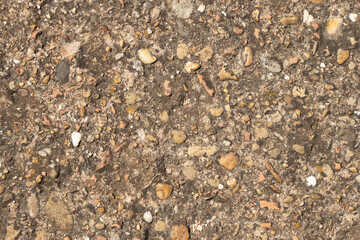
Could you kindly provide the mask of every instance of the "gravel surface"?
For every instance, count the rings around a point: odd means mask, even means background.
[[[359,239],[360,231],[360,52],[360,2],[356,0],[286,0],[282,1],[188,0],[63,0],[0,1],[0,239],[126,240],[167,239],[176,240],[199,239],[289,239],[294,240]]]

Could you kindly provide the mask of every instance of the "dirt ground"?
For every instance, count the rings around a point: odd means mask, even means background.
[[[175,240],[280,239],[301,240],[340,239],[353,240],[360,239],[360,54],[360,2],[356,0],[281,0],[277,1],[205,0],[0,0],[0,239],[126,240],[167,239]]]

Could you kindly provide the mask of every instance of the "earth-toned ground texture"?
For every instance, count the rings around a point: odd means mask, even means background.
[[[360,2],[356,0],[280,0],[276,1],[194,0],[0,0],[0,239],[72,240],[76,239],[113,240],[167,239],[176,240],[199,239],[288,239],[293,240],[360,239],[360,54]]]

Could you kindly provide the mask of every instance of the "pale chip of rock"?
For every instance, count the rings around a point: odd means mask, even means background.
[[[213,52],[212,48],[208,45],[200,51],[196,53],[196,56],[200,56],[199,57],[201,61],[202,62],[206,62],[211,59]]]
[[[179,43],[177,47],[177,56],[179,59],[183,59],[187,56],[189,52],[189,48],[187,44],[181,43]]]
[[[293,150],[301,154],[305,154],[305,147],[301,145],[298,144],[294,144],[292,147]]]
[[[263,127],[260,127],[256,126],[254,132],[255,132],[254,136],[255,134],[255,139],[266,139],[269,135],[269,133],[267,129]]]
[[[157,59],[150,53],[148,49],[142,49],[138,50],[138,55],[140,60],[145,64],[150,64],[154,63]]]
[[[172,133],[174,142],[177,143],[183,143],[186,139],[187,137],[184,131],[180,130],[173,130]]]

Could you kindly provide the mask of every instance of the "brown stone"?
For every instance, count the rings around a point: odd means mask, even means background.
[[[310,0],[311,3],[317,4],[321,4],[325,2],[327,0]]]
[[[190,237],[189,233],[189,229],[184,225],[177,225],[173,226],[171,231],[170,238],[173,240],[188,240]]]
[[[283,17],[280,19],[280,23],[285,26],[296,23],[299,21],[299,17],[293,16],[295,17]]]
[[[183,143],[186,139],[187,137],[184,131],[178,130],[173,130],[172,133],[174,142],[177,143]]]
[[[218,160],[220,165],[224,167],[229,170],[232,170],[237,165],[238,161],[238,157],[237,157],[235,152],[231,152],[224,156],[223,156]]]
[[[342,64],[349,58],[350,52],[349,50],[338,49],[337,54],[337,60],[338,64],[342,65],[340,64]]]
[[[171,195],[172,191],[172,186],[168,184],[160,183],[156,185],[156,194],[159,199],[164,200],[166,199]]]

